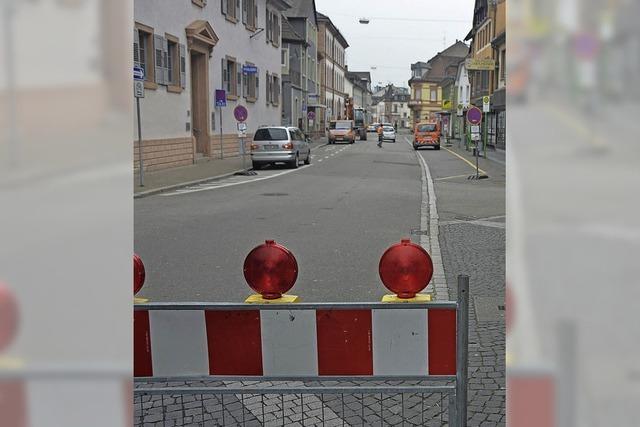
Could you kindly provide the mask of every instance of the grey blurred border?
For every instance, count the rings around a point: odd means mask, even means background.
[[[0,280],[16,301],[19,322],[14,338],[0,354],[0,391],[18,402],[0,416],[3,425],[23,415],[31,425],[104,426],[130,425],[132,330],[132,242],[133,228],[132,175],[132,94],[131,71],[132,2],[119,0],[0,0],[0,249]]]
[[[548,379],[552,388],[508,388],[508,425],[521,425],[518,410],[523,399],[537,406],[538,414],[548,406],[555,426],[637,426],[635,408],[640,396],[640,371],[637,364],[640,339],[635,306],[638,299],[640,224],[638,217],[640,175],[638,142],[640,104],[638,100],[640,67],[639,1],[572,0],[546,1],[509,0],[507,33],[508,123],[507,127],[508,175],[508,317],[512,318],[507,339],[508,385],[524,378]]]

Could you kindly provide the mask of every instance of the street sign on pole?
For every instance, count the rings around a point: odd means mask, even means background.
[[[310,120],[314,120],[315,118],[315,112],[313,111],[309,111],[307,114],[307,118]]]
[[[466,116],[469,123],[473,125],[478,125],[481,123],[483,114],[482,115],[482,111],[478,108],[474,106],[469,109]]]
[[[144,83],[144,81],[140,80],[134,80],[134,97],[137,98],[144,98],[145,94]]]
[[[247,124],[243,122],[239,122],[237,123],[238,137],[241,138],[245,138],[246,136]]]
[[[462,104],[458,104],[457,107],[457,115],[458,117],[462,117],[463,115],[463,110],[464,108]]]
[[[245,106],[239,105],[234,108],[234,116],[238,122],[245,122],[248,117],[248,111]]]
[[[144,70],[142,67],[134,66],[133,69],[133,76],[134,80],[144,80]]]
[[[488,96],[483,96],[483,109],[482,111],[486,113],[489,112],[490,112],[490,97]]]
[[[216,90],[215,93],[215,103],[216,107],[226,107],[226,94],[225,90]]]

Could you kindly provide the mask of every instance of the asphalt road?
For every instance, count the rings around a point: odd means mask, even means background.
[[[300,271],[297,283],[291,293],[301,296],[307,301],[377,301],[387,291],[380,282],[377,269],[380,257],[387,247],[420,227],[421,170],[413,149],[407,143],[386,143],[379,149],[373,138],[353,145],[334,145],[322,147],[314,152],[312,165],[289,173],[284,169],[259,171],[258,178],[271,178],[227,187],[222,181],[209,188],[154,196],[135,201],[135,249],[145,261],[148,281],[140,294],[155,301],[205,300],[210,301],[242,301],[252,292],[243,279],[242,268],[244,259],[252,248],[268,239],[274,239],[291,249],[298,260]]]

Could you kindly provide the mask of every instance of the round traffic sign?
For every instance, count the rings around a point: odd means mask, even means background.
[[[408,299],[414,297],[427,286],[433,275],[433,264],[430,256],[425,249],[407,239],[402,239],[400,243],[397,243],[388,248],[380,259],[379,268],[380,277],[385,287],[396,293],[399,298]]]
[[[309,111],[307,114],[307,118],[310,120],[314,120],[315,118],[315,112],[313,111]]]
[[[247,256],[244,263],[244,275],[245,279],[251,288],[258,293],[265,299],[276,299],[280,297],[294,286],[298,275],[298,265],[295,257],[288,249],[272,240],[267,240],[265,243],[258,246],[251,251]]]
[[[481,123],[482,119],[482,111],[478,108],[474,106],[470,108],[467,112],[467,121],[473,125],[477,125]]]
[[[248,113],[247,108],[241,105],[238,105],[238,106],[234,108],[234,116],[238,122],[244,122],[248,117]]]

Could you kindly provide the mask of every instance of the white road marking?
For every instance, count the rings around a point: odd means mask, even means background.
[[[305,165],[295,169],[288,170],[271,175],[259,177],[245,177],[235,176],[227,178],[221,181],[198,184],[158,195],[165,197],[198,192],[223,188],[260,181],[274,178],[305,169],[313,165]],[[326,156],[317,160],[317,162],[321,162],[335,156],[341,152],[352,147],[348,146],[340,148],[334,147],[326,147],[327,152],[325,152]]]
[[[162,196],[166,197],[203,191],[229,187],[243,184],[261,181],[274,178],[295,172],[297,172],[311,167],[314,165],[306,165],[300,167],[296,169],[287,170],[276,174],[250,179],[244,181],[227,183],[222,184],[210,187],[200,188],[190,188],[179,190],[172,192],[160,194]]]

